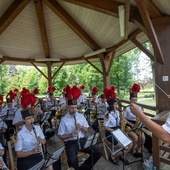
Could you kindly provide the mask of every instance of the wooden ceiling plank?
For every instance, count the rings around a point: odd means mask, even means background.
[[[48,40],[46,28],[46,26],[45,22],[43,9],[42,2],[41,0],[37,0],[36,2],[35,0],[35,5],[38,19],[40,30],[43,44],[44,48],[44,50],[46,58],[50,58],[50,50]]]
[[[125,39],[120,42],[117,44],[113,46],[106,49],[107,52],[114,51],[118,48],[120,47],[125,43],[130,40],[134,38],[140,33],[143,32],[139,29],[137,29],[129,35],[128,39],[125,40]]]
[[[48,81],[48,77],[35,65],[32,61],[31,64],[44,76]]]
[[[148,10],[149,14],[151,18],[157,18],[162,17],[162,14],[158,7],[154,4],[152,0],[145,0],[146,7]]]
[[[86,58],[83,59],[88,63],[100,73],[103,75],[103,72],[100,70],[92,63]]]
[[[80,26],[62,7],[57,1],[53,0],[44,0],[44,1],[49,8],[57,15],[78,35],[92,50],[96,50],[100,49],[100,46],[85,32]]]
[[[14,0],[13,2],[1,17],[0,20],[0,36],[5,30],[13,21],[20,13],[31,0]]]
[[[64,65],[65,63],[64,61],[60,66],[55,72],[52,77],[52,80],[54,78]]]
[[[118,6],[124,5],[124,3],[112,0],[96,0],[98,1],[92,0],[61,0],[63,1],[78,5],[89,9],[104,13],[118,18],[119,17],[118,14]],[[130,12],[132,16],[133,12],[133,11],[137,9],[135,6],[131,6],[131,10]]]
[[[139,0],[135,0],[137,5],[143,21],[145,26],[148,33],[149,38],[153,46],[154,50],[157,60],[160,64],[164,64],[164,59],[162,51],[159,43],[158,38],[153,25],[151,19],[149,15],[149,13],[145,5],[144,1]]]
[[[130,10],[130,0],[125,0],[125,35],[124,39],[126,40],[128,37],[129,28],[129,24]]]
[[[154,57],[151,52],[138,41],[135,39],[135,38],[130,40],[142,51],[153,61],[154,61]]]

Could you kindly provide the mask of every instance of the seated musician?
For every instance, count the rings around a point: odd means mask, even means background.
[[[87,103],[87,97],[83,92],[83,91],[85,88],[85,86],[83,85],[80,86],[81,94],[80,96],[77,100],[77,107],[80,108],[85,107]]]
[[[8,167],[6,165],[5,163],[6,162],[4,162],[2,157],[3,157],[5,152],[4,149],[4,148],[0,142],[0,169],[2,169],[2,170]]]
[[[34,101],[32,94],[28,94],[24,96],[21,103],[23,108],[24,108],[21,112],[24,124],[21,128],[17,135],[17,140],[15,144],[15,149],[17,156],[17,166],[18,170],[27,170],[32,167],[41,162],[44,158],[43,152],[42,149],[42,145],[46,143],[46,140],[44,135],[39,125],[34,125],[34,115],[32,109],[32,108],[26,108],[31,104],[32,107],[34,106],[36,99],[36,97]],[[50,165],[49,169],[53,169]]]
[[[116,94],[110,87],[106,93],[107,101],[108,105],[109,105],[107,114],[105,116],[104,123],[105,131],[105,135],[107,139],[110,143],[113,143],[114,141],[114,144],[117,149],[121,147],[118,142],[111,134],[111,132],[119,128],[120,128],[120,115],[118,109],[118,104],[116,99]],[[125,151],[124,154],[121,151],[113,155],[111,154],[110,158],[108,159],[115,165],[119,165],[117,158],[118,157],[123,161],[126,166],[127,164],[128,166],[129,162],[125,157],[127,153],[131,150],[132,146],[132,144],[130,144]]]
[[[58,105],[58,103],[55,98],[54,95],[54,91],[57,89],[53,86],[48,86],[48,96],[46,102],[46,111],[51,111],[51,114],[49,120],[48,120],[50,124],[51,129],[52,128],[52,124],[51,120],[55,115]]]
[[[13,106],[13,100],[14,95],[12,91],[10,91],[7,95],[6,101],[6,105],[1,111],[1,116],[3,120],[4,120],[7,125],[8,129],[7,127],[6,133],[4,133],[4,135],[7,141],[11,140],[10,139],[10,134],[13,133],[13,132],[15,128],[16,127],[12,124],[14,116],[18,114],[18,112],[20,112],[19,108]]]
[[[68,165],[76,170],[90,170],[93,166],[98,161],[102,154],[101,150],[96,146],[92,146],[84,149],[83,147],[86,141],[85,138],[84,134],[88,131],[89,126],[83,114],[78,113],[77,110],[77,99],[81,93],[79,88],[75,86],[73,86],[71,90],[67,93],[68,101],[68,111],[66,115],[62,118],[59,127],[58,133],[60,140],[64,140],[66,152],[68,160]],[[87,153],[90,155],[86,161],[79,167],[78,163],[78,159],[77,155],[80,150],[83,152]],[[90,152],[92,148],[93,152]]]
[[[133,130],[135,131],[130,131],[128,135],[132,139],[133,143],[132,151],[132,155],[137,158],[139,157],[142,158],[143,156],[142,152],[142,148],[145,142],[145,137],[144,133],[141,133],[140,130]],[[130,128],[134,128],[138,123],[140,121],[137,121],[136,117],[131,111],[130,106],[128,106],[125,108],[124,115],[125,119],[126,117],[127,123],[126,125],[130,127]],[[140,86],[138,84],[134,84],[131,89],[130,92],[130,102],[132,103],[136,103],[137,101],[137,94],[140,90]],[[143,109],[140,106],[141,110]]]
[[[65,112],[67,104],[67,95],[63,90],[62,95],[59,99],[59,110],[63,111],[64,112]]]
[[[99,118],[103,119],[105,114],[107,111],[108,106],[109,106],[106,100],[106,98],[104,94],[101,94],[100,96],[100,100],[97,104],[97,107],[99,111],[98,115],[99,114],[98,118]]]

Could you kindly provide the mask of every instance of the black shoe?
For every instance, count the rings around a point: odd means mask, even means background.
[[[137,158],[139,157],[138,153],[132,153],[133,156]]]
[[[121,159],[125,165],[129,165],[129,161],[125,158],[120,157],[120,161]]]
[[[113,158],[109,157],[110,162],[114,164],[115,165],[119,165],[119,163],[116,158],[112,159]]]
[[[143,158],[143,154],[139,152],[138,155],[138,157]]]

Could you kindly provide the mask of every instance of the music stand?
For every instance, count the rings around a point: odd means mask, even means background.
[[[58,161],[59,158],[63,151],[64,151],[65,147],[64,145],[63,147],[52,153],[48,159],[46,160],[44,168],[45,169],[50,165],[57,161]]]

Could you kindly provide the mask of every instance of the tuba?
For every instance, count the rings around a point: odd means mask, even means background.
[[[2,167],[0,167],[1,170],[9,170],[9,169],[4,162],[2,156],[0,156],[0,165],[1,163]]]

